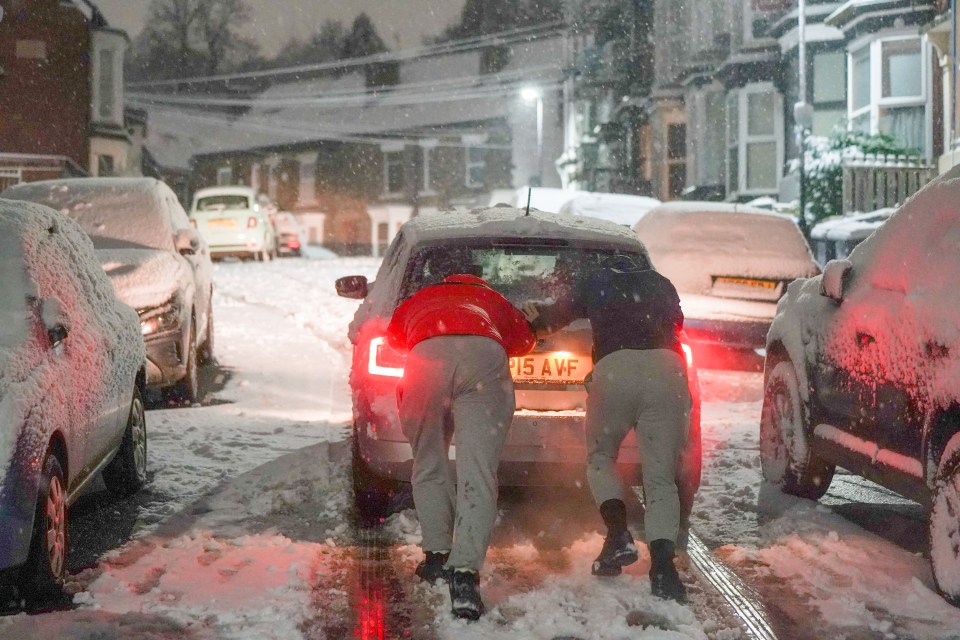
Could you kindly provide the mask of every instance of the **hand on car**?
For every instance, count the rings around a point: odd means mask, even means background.
[[[526,301],[520,305],[519,309],[528,322],[534,322],[540,315],[540,311],[537,303],[532,301]]]

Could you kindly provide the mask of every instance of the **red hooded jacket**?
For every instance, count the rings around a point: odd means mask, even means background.
[[[404,353],[423,340],[441,335],[468,335],[488,337],[498,341],[510,357],[526,355],[535,347],[536,338],[525,318],[512,304],[480,278],[472,275],[461,274],[447,277],[441,283],[425,287],[403,302],[393,314],[386,336],[389,347]]]

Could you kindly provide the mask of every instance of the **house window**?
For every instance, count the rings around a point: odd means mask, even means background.
[[[109,177],[114,175],[115,168],[114,157],[110,155],[97,155],[97,177]]]
[[[232,167],[222,167],[217,170],[217,186],[224,186],[231,185],[233,181],[233,174]]]
[[[727,100],[727,189],[729,194],[757,195],[776,191],[781,173],[783,150],[782,99],[769,83],[758,83],[730,93]]]
[[[115,82],[114,51],[109,49],[100,50],[99,59],[99,101],[98,114],[100,118],[108,119],[112,119],[114,115],[115,97]]]
[[[668,124],[667,131],[667,192],[671,198],[680,197],[686,185],[686,123],[681,123]]]
[[[898,37],[874,41],[850,53],[848,114],[851,128],[871,134],[888,134],[903,147],[922,153],[926,153],[926,101],[927,83],[923,61],[923,44],[918,37]]]
[[[818,136],[828,136],[834,128],[845,120],[846,114],[846,76],[845,67],[846,57],[844,52],[838,50],[819,53],[814,56],[813,61],[812,103],[814,108],[812,128],[812,134]]]
[[[403,157],[403,152],[397,151],[384,153],[384,185],[385,193],[392,194],[402,193],[405,185],[405,175]]]
[[[486,166],[486,149],[475,147],[467,147],[465,150],[465,163],[466,167],[465,176],[465,183],[467,187],[473,188],[482,187],[484,184],[484,178]]]

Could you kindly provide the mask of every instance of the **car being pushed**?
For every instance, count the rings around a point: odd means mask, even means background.
[[[151,178],[80,178],[37,182],[14,186],[3,193],[5,197],[47,205],[76,220],[93,241],[96,254],[120,298],[138,312],[148,355],[147,383],[150,388],[163,389],[174,398],[191,403],[201,398],[198,366],[213,360],[214,326],[212,303],[212,265],[207,245],[191,224],[172,190],[164,183]]]
[[[0,581],[15,583],[32,607],[60,599],[69,552],[68,508],[88,484],[100,475],[111,493],[122,497],[137,491],[146,481],[147,442],[142,395],[145,383],[145,353],[137,314],[117,298],[88,238],[76,223],[44,206],[0,199],[0,444]]]
[[[670,279],[678,290],[685,319],[684,326],[699,365],[721,366],[743,361],[743,355],[763,354],[768,329],[776,312],[777,303],[792,280],[818,275],[820,269],[796,223],[790,216],[742,205],[710,202],[672,202],[656,207],[644,215],[632,228],[646,246],[656,269]]]
[[[960,286],[960,207],[960,178],[933,182],[910,199],[870,236],[852,250],[849,259],[827,262],[822,275],[792,283],[780,303],[768,337],[760,434],[761,461],[764,478],[787,493],[817,500],[827,492],[837,465],[929,507],[929,552],[935,583],[950,602],[960,606]]]
[[[364,508],[375,510],[392,487],[382,480],[409,482],[412,464],[412,450],[400,427],[395,392],[403,373],[404,357],[388,348],[384,337],[393,312],[408,296],[454,271],[480,276],[516,306],[531,299],[548,303],[579,288],[578,280],[605,259],[617,254],[632,256],[638,263],[650,265],[645,247],[628,228],[593,218],[566,216],[499,206],[466,213],[446,213],[417,217],[404,225],[386,252],[375,282],[368,284],[364,276],[349,276],[336,281],[339,294],[362,300],[348,333],[354,347],[350,381],[353,397],[354,429],[354,470],[358,500]],[[589,320],[583,319],[540,341],[530,355],[509,361],[516,392],[516,411],[501,457],[499,476],[504,485],[572,485],[585,482],[586,448],[584,432],[585,378],[592,369],[592,336]],[[692,500],[700,481],[699,382],[688,357],[690,387],[694,402],[691,417],[690,445],[683,467],[684,500]],[[617,464],[628,480],[639,481],[641,458],[632,432],[621,447]]]

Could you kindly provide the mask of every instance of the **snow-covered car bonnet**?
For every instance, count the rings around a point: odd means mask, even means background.
[[[97,249],[96,254],[102,265],[103,269],[110,278],[118,297],[128,305],[138,310],[160,306],[169,300],[178,291],[183,291],[192,284],[192,276],[183,259],[168,251],[145,249]]]

